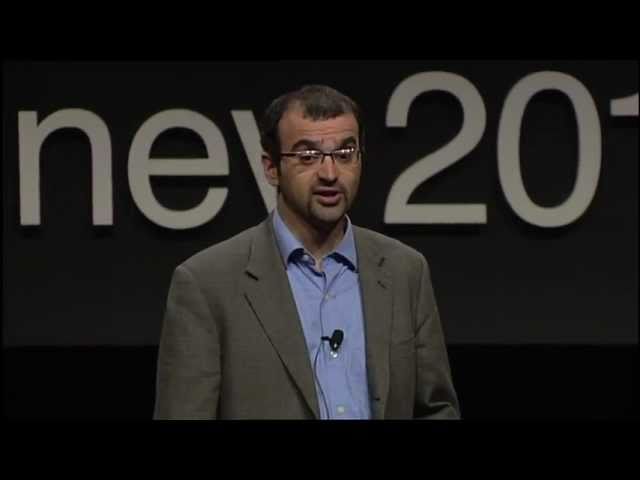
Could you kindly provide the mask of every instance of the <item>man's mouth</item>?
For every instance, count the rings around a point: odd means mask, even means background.
[[[320,203],[324,205],[333,205],[337,204],[340,200],[342,195],[342,191],[338,189],[325,188],[322,188],[314,190],[313,194],[317,196]]]

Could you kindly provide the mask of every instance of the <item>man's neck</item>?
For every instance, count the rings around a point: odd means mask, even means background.
[[[306,222],[302,219],[282,202],[278,202],[277,208],[280,216],[287,226],[303,245],[306,250],[315,258],[318,264],[325,255],[334,250],[344,236],[346,225],[346,217],[344,216],[334,225],[319,228]]]

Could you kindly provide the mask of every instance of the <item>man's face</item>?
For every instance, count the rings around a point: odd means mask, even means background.
[[[325,156],[319,165],[309,166],[301,165],[295,157],[282,157],[279,172],[272,163],[269,169],[269,160],[265,162],[267,177],[272,185],[280,187],[280,205],[294,214],[297,220],[322,230],[330,228],[340,221],[352,205],[358,190],[361,172],[361,163],[359,159],[349,165],[342,165],[334,162],[330,156]],[[351,147],[359,148],[357,120],[353,114],[344,114],[332,119],[315,121],[304,117],[300,108],[290,108],[283,116],[279,124],[279,133],[282,152],[292,152],[306,150],[317,150],[328,153],[340,148]]]

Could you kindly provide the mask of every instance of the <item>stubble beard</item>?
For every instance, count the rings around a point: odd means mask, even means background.
[[[343,219],[349,208],[349,197],[345,189],[341,189],[342,195],[340,201],[334,206],[324,206],[319,203],[312,193],[310,193],[306,203],[299,203],[294,201],[295,197],[293,193],[281,188],[280,194],[288,209],[306,223],[318,231],[329,233]]]
[[[307,206],[307,219],[314,227],[320,231],[330,231],[340,222],[341,222],[348,210],[349,204],[349,199],[346,192],[342,189],[342,195],[339,202],[334,206],[327,206],[321,205],[313,195],[310,196]]]

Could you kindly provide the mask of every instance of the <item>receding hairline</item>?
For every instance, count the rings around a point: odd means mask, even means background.
[[[280,137],[280,131],[284,118],[292,114],[299,113],[302,118],[314,123],[318,123],[333,120],[342,117],[347,117],[351,116],[353,118],[355,125],[357,134],[361,133],[358,118],[355,112],[348,109],[330,116],[326,116],[316,117],[308,112],[305,105],[298,100],[293,100],[282,113],[277,125],[277,132]]]

